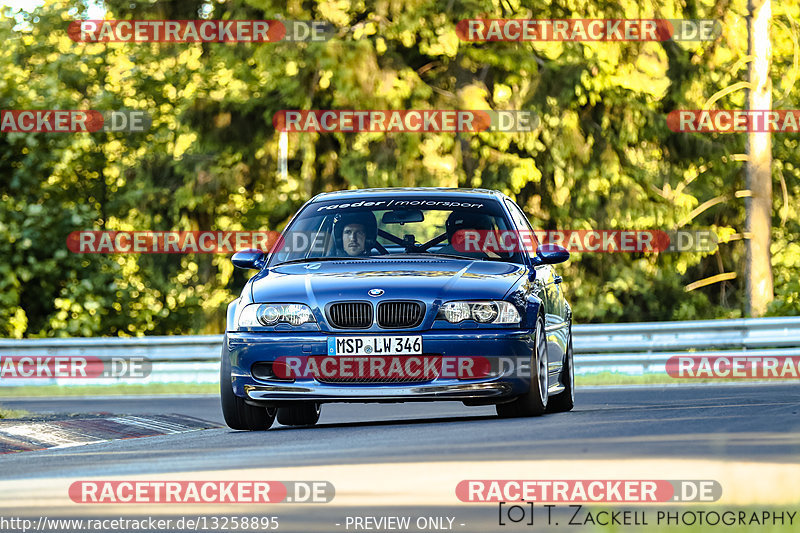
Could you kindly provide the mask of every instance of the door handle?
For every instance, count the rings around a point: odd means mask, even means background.
[[[562,276],[558,275],[555,275],[554,278],[554,283],[558,284],[562,282],[563,280]]]

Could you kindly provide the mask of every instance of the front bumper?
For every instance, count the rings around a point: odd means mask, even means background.
[[[294,381],[258,379],[252,375],[251,369],[255,363],[273,362],[279,357],[326,356],[328,333],[280,333],[228,332],[223,356],[230,358],[231,378],[234,394],[255,403],[277,403],[286,401],[349,402],[393,402],[450,400],[494,403],[515,397],[529,390],[529,372],[514,367],[514,361],[529,361],[533,348],[533,332],[525,330],[483,330],[479,332],[450,332],[434,331],[393,333],[419,335],[423,337],[423,352],[427,355],[440,355],[446,357],[484,357],[504,370],[497,375],[473,379],[459,379],[441,376],[424,382],[374,383],[335,383],[318,381],[312,377],[300,378]],[[338,333],[333,336],[353,336],[359,333]]]

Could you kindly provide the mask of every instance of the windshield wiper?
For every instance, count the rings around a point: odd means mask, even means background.
[[[387,258],[391,258],[408,257],[410,256],[422,258],[430,258],[434,256],[448,258],[473,261],[476,259],[468,257],[454,254],[445,254],[432,252],[412,253],[401,253],[385,254],[378,256],[372,256],[374,257]]]
[[[300,258],[286,261],[274,264],[269,266],[277,266],[300,263],[307,262],[316,262],[335,261],[358,260],[365,260],[370,259],[370,257],[354,256],[349,256],[347,257],[330,257],[308,258]]]
[[[440,253],[434,252],[430,252],[424,255],[441,257],[457,259],[464,260],[472,260],[470,261],[481,260],[471,257],[453,254]]]

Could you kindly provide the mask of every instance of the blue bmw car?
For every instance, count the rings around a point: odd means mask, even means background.
[[[497,191],[474,189],[404,188],[344,191],[320,194],[306,203],[287,225],[279,243],[269,253],[253,250],[237,252],[232,259],[236,267],[259,270],[247,283],[240,296],[229,305],[221,359],[221,405],[227,425],[236,430],[267,430],[276,420],[286,426],[309,426],[318,421],[322,404],[336,402],[460,401],[469,406],[494,405],[500,417],[534,416],[573,409],[574,397],[571,309],[563,294],[561,279],[553,265],[566,261],[570,254],[558,245],[531,245],[496,246],[513,242],[504,236],[533,235],[527,216],[510,198]]]

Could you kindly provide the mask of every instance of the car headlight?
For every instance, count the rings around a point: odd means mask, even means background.
[[[451,323],[458,323],[464,320],[471,319],[479,323],[492,324],[512,324],[519,323],[521,319],[519,312],[513,304],[503,301],[457,301],[455,302],[447,302],[440,307],[438,318],[441,318]]]
[[[301,304],[250,304],[243,309],[239,317],[238,327],[247,327],[272,326],[282,322],[297,326],[310,322],[316,322],[311,310],[307,305]]]
[[[441,306],[439,313],[442,318],[452,323],[457,323],[469,318],[471,316],[470,307],[467,302],[447,302]]]

